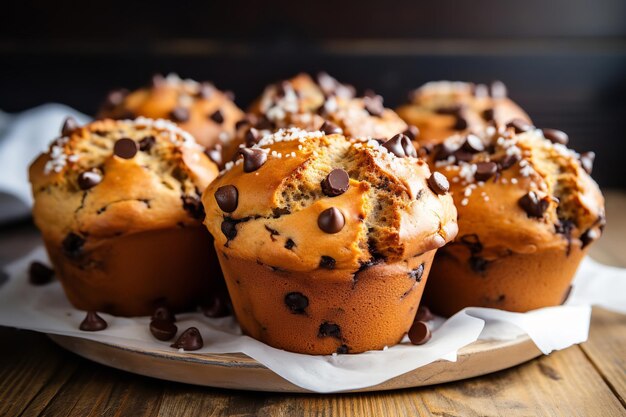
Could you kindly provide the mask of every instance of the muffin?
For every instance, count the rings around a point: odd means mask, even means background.
[[[220,154],[222,149],[229,148],[235,132],[235,124],[243,118],[244,114],[233,101],[232,93],[224,93],[207,82],[200,83],[190,79],[181,79],[175,74],[170,74],[165,77],[159,75],[155,75],[150,86],[131,92],[123,89],[113,91],[109,93],[98,114],[98,118],[127,119],[132,119],[139,116],[156,119],[168,119],[175,122],[182,128],[192,134],[198,143],[212,151],[208,154],[218,165],[222,165],[222,160],[230,160],[232,153],[224,155]]]
[[[489,87],[483,84],[476,84],[461,82],[441,81],[437,82],[429,82],[411,93],[411,102],[400,107],[396,110],[401,118],[408,123],[417,127],[420,133],[417,139],[422,146],[434,145],[455,134],[466,134],[470,132],[482,131],[488,126],[502,126],[514,119],[519,119],[530,122],[528,115],[515,103],[507,97],[507,89],[502,82],[496,81]]]
[[[152,314],[156,306],[166,306],[176,311],[194,307],[219,286],[220,271],[215,255],[205,249],[213,240],[202,224],[204,213],[200,199],[201,193],[218,174],[217,166],[207,157],[192,136],[168,121],[139,118],[132,120],[101,120],[79,128],[71,119],[65,123],[61,137],[52,142],[49,150],[34,161],[29,172],[34,197],[33,218],[42,235],[47,251],[70,302],[78,309],[104,312],[124,316],[138,316]]]
[[[325,133],[342,133],[347,136],[355,137],[388,138],[403,132],[411,136],[411,132],[405,132],[408,126],[394,111],[384,107],[382,97],[370,91],[362,98],[355,97],[355,91],[353,87],[339,83],[336,79],[325,73],[318,74],[315,82],[309,75],[302,73],[290,79],[267,86],[260,97],[250,106],[247,123],[242,122],[239,126],[238,134],[240,138],[239,142],[250,146],[267,134],[281,128],[297,127],[307,130],[318,130],[326,122]]]
[[[480,136],[472,135],[451,137],[435,148],[432,164],[450,180],[452,194],[458,210],[459,233],[455,240],[437,253],[424,301],[435,312],[448,316],[468,306],[488,307],[517,312],[558,305],[566,298],[575,272],[591,243],[600,236],[605,223],[604,201],[598,186],[590,177],[594,153],[578,154],[566,147],[567,134],[553,129],[540,130],[520,121],[514,121],[501,130],[490,128]]]
[[[341,135],[290,128],[265,137],[252,147],[241,149],[242,158],[228,164],[227,169],[204,191],[203,202],[207,213],[205,223],[215,239],[215,246],[237,317],[244,333],[276,348],[308,354],[354,353],[383,348],[398,343],[410,327],[415,316],[435,251],[457,235],[456,212],[443,175],[431,173],[425,161],[415,158],[415,150],[407,136],[398,135],[385,142],[349,140]]]

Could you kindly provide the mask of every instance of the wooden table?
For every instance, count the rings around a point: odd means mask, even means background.
[[[488,376],[431,387],[375,393],[332,395],[291,395],[232,391],[192,386],[147,378],[112,369],[87,361],[56,346],[46,336],[28,331],[0,328],[0,416],[222,416],[436,416],[440,417],[463,416],[626,416],[626,316],[594,308],[589,340],[584,343]],[[592,249],[592,256],[602,262],[626,267],[626,194],[622,192],[606,192],[608,225],[604,236]],[[0,230],[0,262],[5,263],[21,255],[38,243],[38,234],[30,224],[23,224]]]

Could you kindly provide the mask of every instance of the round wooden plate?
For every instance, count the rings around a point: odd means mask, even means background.
[[[310,392],[289,382],[258,362],[243,354],[189,354],[138,349],[130,349],[120,345],[97,342],[79,338],[55,335],[48,335],[52,340],[64,348],[90,360],[125,371],[161,379],[198,385],[232,389],[277,392]],[[427,365],[373,386],[354,391],[358,392],[386,390],[423,386],[459,380],[487,374],[517,365],[542,355],[530,338],[524,336],[512,341],[477,341],[465,347],[459,351],[457,362],[439,360]]]

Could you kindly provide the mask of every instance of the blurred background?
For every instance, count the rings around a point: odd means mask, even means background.
[[[46,102],[60,102],[92,115],[109,89],[117,87],[135,88],[148,82],[153,73],[173,71],[184,77],[213,81],[220,88],[235,91],[238,105],[246,107],[267,83],[304,71],[315,72],[324,69],[341,81],[354,84],[361,92],[370,87],[385,97],[387,106],[393,107],[406,100],[407,92],[430,80],[448,79],[487,82],[498,79],[508,84],[510,96],[527,110],[538,127],[556,127],[569,133],[571,146],[579,151],[594,150],[597,154],[594,176],[603,187],[626,188],[626,139],[626,0],[537,0],[411,1],[311,2],[289,1],[180,1],[123,2],[116,0],[92,3],[60,0],[4,2],[0,19],[0,110],[15,113]]]

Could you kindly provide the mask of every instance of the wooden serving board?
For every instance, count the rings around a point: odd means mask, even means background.
[[[90,360],[119,369],[146,376],[167,380],[205,386],[243,390],[278,392],[309,392],[286,380],[255,360],[243,354],[190,354],[142,349],[132,349],[120,345],[97,342],[68,336],[48,335],[52,340],[66,349]],[[502,370],[523,363],[542,354],[527,335],[511,341],[477,341],[461,349],[456,362],[440,360],[391,379],[380,384],[354,391],[359,392],[388,390],[431,385],[474,377]]]

